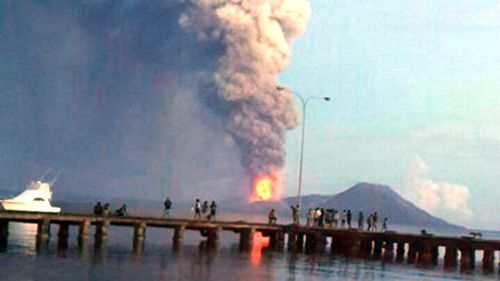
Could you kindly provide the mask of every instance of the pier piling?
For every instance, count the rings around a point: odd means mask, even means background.
[[[58,239],[58,248],[63,249],[67,249],[68,247],[69,228],[69,224],[67,223],[61,223],[59,224]]]
[[[399,241],[398,243],[397,241],[396,256],[396,262],[400,263],[404,261],[405,253],[405,243],[401,241]]]
[[[38,221],[37,232],[37,236],[36,236],[38,241],[48,241],[48,240],[50,237],[50,220],[46,219],[45,219]]]
[[[6,251],[8,243],[9,227],[9,221],[7,220],[0,220],[0,252]]]
[[[178,225],[174,227],[174,231],[173,240],[174,244],[181,245],[184,239],[184,237],[185,225]]]
[[[444,263],[444,267],[448,269],[456,268],[457,264],[458,251],[456,247],[451,245],[447,245],[445,249]]]
[[[240,250],[250,250],[252,246],[254,233],[255,233],[255,229],[253,228],[245,228],[247,229],[242,229],[239,234],[239,246]]]
[[[494,262],[494,251],[491,249],[485,249],[483,252],[483,260],[482,269],[484,273],[489,273],[493,272]]]

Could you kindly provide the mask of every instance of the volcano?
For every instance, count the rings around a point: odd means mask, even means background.
[[[337,210],[350,209],[353,214],[353,220],[356,221],[359,211],[363,212],[366,219],[368,214],[377,211],[381,221],[384,217],[388,217],[390,225],[396,225],[407,226],[416,230],[420,230],[421,228],[436,229],[441,231],[460,232],[465,230],[465,228],[447,222],[428,213],[402,197],[390,187],[386,185],[367,183],[359,183],[335,195],[319,195],[315,194],[302,196],[302,214],[304,215],[307,209],[319,207],[324,208],[333,208]],[[250,213],[264,213],[272,208],[276,209],[279,216],[285,217],[289,217],[291,213],[290,206],[297,203],[297,197],[288,197],[278,201],[255,202],[245,206],[226,206],[224,209],[237,212]]]

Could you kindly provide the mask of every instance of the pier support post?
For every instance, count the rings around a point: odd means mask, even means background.
[[[323,248],[324,250],[324,242],[325,238],[323,234],[324,233],[312,231],[306,234],[305,253],[307,254],[320,252]]]
[[[38,222],[37,233],[37,237],[36,235],[37,240],[41,242],[44,241],[48,241],[48,240],[50,236],[50,221],[46,219],[44,219]]]
[[[144,223],[139,223],[135,225],[134,226],[133,246],[133,253],[136,255],[141,254],[143,250],[144,246],[145,233],[146,229],[146,224]]]
[[[420,246],[418,257],[418,265],[425,267],[429,267],[433,264],[432,251],[433,246],[427,241],[422,241],[421,245]]]
[[[287,240],[288,250],[293,252],[297,251],[297,248],[299,239],[298,238],[299,234],[296,230],[292,230],[287,233]],[[300,234],[302,235],[301,240],[302,238],[302,245],[304,244],[303,241],[304,234]]]
[[[220,234],[222,229],[219,227],[217,227],[210,230],[209,231],[207,237],[207,244],[208,246],[213,248],[218,246],[220,242]]]
[[[107,239],[108,230],[109,222],[107,221],[97,221],[95,227],[95,234],[94,236],[95,240],[94,242],[96,247],[100,247],[104,245]]]
[[[418,247],[416,243],[414,242],[410,243],[409,244],[409,248],[407,256],[407,264],[411,264],[415,263],[417,257]]]
[[[465,247],[460,248],[461,255],[460,262],[460,271],[465,272],[463,271],[468,271],[474,269],[475,263],[475,250],[467,246],[463,246]]]
[[[369,238],[362,238],[360,242],[360,252],[359,257],[362,258],[368,258],[371,256],[372,248],[372,240]]]
[[[483,251],[483,255],[482,268],[484,273],[489,273],[493,272],[494,262],[494,251],[491,249],[484,249]]]
[[[283,247],[284,237],[283,231],[278,231],[274,232],[271,232],[270,235],[269,245],[271,249],[278,250],[282,248]]]
[[[86,219],[85,219],[79,224],[78,229],[78,247],[80,247],[80,248],[87,244],[88,240],[89,231],[90,225],[90,220]]]
[[[431,255],[432,265],[436,265],[438,264],[439,254],[439,246],[432,246],[431,251]]]
[[[6,251],[8,243],[9,227],[9,221],[7,220],[0,220],[0,252]]]
[[[373,257],[376,259],[380,259],[382,250],[383,241],[379,238],[375,238],[374,243]]]
[[[252,248],[253,238],[255,231],[255,229],[253,228],[246,228],[248,229],[243,229],[240,231],[239,244],[239,249],[244,251],[249,250]]]
[[[384,248],[383,260],[386,262],[392,262],[394,255],[394,242],[391,240],[389,239],[385,241]]]
[[[401,241],[397,243],[396,254],[396,262],[398,262],[400,263],[404,261],[405,251],[405,243]]]
[[[67,249],[68,247],[69,228],[69,224],[64,222],[59,224],[58,239],[58,248],[61,249]]]
[[[185,225],[179,225],[174,227],[173,243],[178,246],[183,243],[184,237]]]
[[[298,232],[296,238],[296,248],[298,251],[302,251],[304,249],[305,235],[304,233],[300,232]]]
[[[457,259],[458,255],[457,252],[457,248],[454,246],[446,246],[445,250],[444,263],[444,267],[448,269],[455,268],[457,265]]]

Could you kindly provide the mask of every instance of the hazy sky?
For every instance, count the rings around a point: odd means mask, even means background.
[[[439,1],[427,0],[345,1],[317,0],[311,2],[313,12],[305,35],[295,42],[292,62],[279,80],[306,97],[327,94],[333,98],[331,103],[316,101],[309,103],[304,172],[304,193],[330,193],[339,191],[359,181],[389,184],[402,194],[421,202],[421,206],[452,221],[499,228],[497,220],[500,179],[500,126],[497,121],[500,116],[500,17],[500,1]],[[291,183],[295,180],[299,130],[289,133],[287,172]],[[295,186],[287,186],[287,194],[296,194]]]

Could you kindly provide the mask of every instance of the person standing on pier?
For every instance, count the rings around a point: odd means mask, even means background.
[[[312,227],[314,223],[314,216],[315,212],[313,208],[309,208],[308,212],[307,213],[307,217],[306,226],[308,227]]]
[[[209,206],[208,201],[204,201],[202,207],[201,211],[203,219],[209,220],[208,219],[208,212]]]
[[[387,231],[387,223],[388,219],[386,216],[383,221],[382,228],[381,230],[383,231]]]
[[[347,220],[347,225],[348,229],[351,229],[351,225],[352,217],[351,210],[349,209],[348,208],[346,216]]]
[[[164,215],[165,217],[169,217],[170,216],[170,212],[172,205],[172,204],[171,200],[167,197],[164,203]]]
[[[295,206],[291,205],[292,212],[292,216],[293,224],[297,224],[297,225],[299,224],[299,220],[300,208],[298,204]]]
[[[217,206],[215,202],[216,201],[212,201],[210,205],[210,211],[209,220],[215,220],[216,216],[216,212]]]
[[[367,219],[367,231],[370,231],[371,230],[372,222],[372,214],[370,214]]]
[[[359,211],[358,218],[358,228],[359,230],[363,230],[364,226],[364,216],[362,211]]]
[[[372,217],[372,229],[375,231],[377,231],[377,226],[378,216],[377,212],[374,212],[374,213]]]
[[[126,204],[123,204],[120,208],[115,211],[115,215],[118,216],[126,216],[128,215],[127,208]]]
[[[341,228],[345,228],[345,226],[347,218],[347,213],[345,209],[342,211],[341,218]]]
[[[337,210],[332,211],[334,212],[333,217],[333,224],[334,228],[338,228],[339,218],[339,214]]]
[[[94,208],[94,215],[102,215],[103,209],[103,208],[100,201],[98,202],[97,203]]]
[[[275,209],[271,209],[271,210],[268,215],[268,224],[276,224],[277,220],[276,214],[275,213]]]
[[[110,211],[110,205],[111,204],[107,203],[103,206],[102,215],[107,216],[109,215]]]
[[[195,210],[194,219],[197,220],[195,219],[200,220],[201,218],[201,204],[199,199],[196,199],[195,203],[194,212]]]

